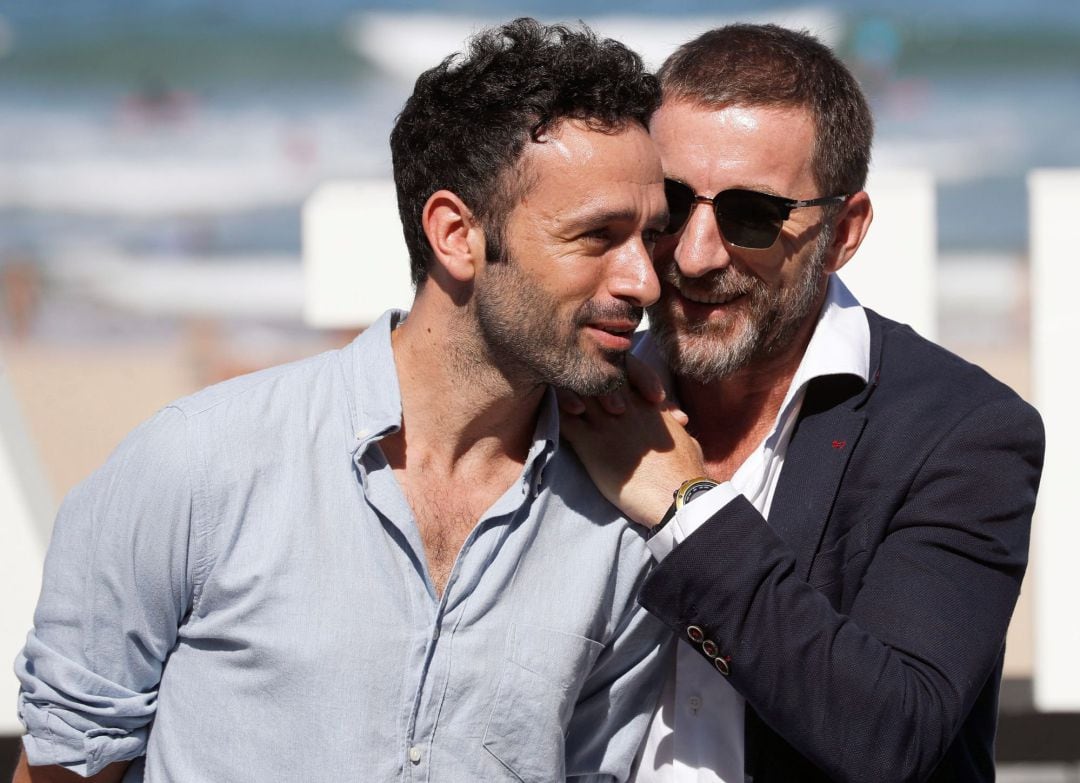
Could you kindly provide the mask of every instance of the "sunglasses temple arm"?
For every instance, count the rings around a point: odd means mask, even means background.
[[[797,201],[790,205],[791,209],[814,206],[820,206],[833,203],[841,203],[847,200],[851,196],[847,195],[833,196],[807,200]]]

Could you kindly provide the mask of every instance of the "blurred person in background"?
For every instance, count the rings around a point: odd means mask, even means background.
[[[773,26],[735,25],[708,32],[672,54],[659,73],[664,100],[650,127],[663,161],[671,222],[655,253],[662,297],[650,310],[650,333],[636,350],[659,374],[689,420],[630,395],[600,401],[569,401],[564,429],[600,487],[628,516],[650,529],[650,547],[660,562],[643,586],[641,601],[683,640],[635,776],[638,783],[817,781],[993,781],[994,739],[1006,631],[1025,571],[1030,527],[1043,458],[1044,434],[1039,415],[1002,383],[903,326],[862,307],[834,274],[855,255],[873,219],[865,186],[872,136],[872,117],[857,82],[832,52],[811,36]]]
[[[627,779],[659,691],[667,629],[635,603],[651,559],[642,533],[601,496],[561,437],[552,384],[595,395],[622,384],[631,334],[660,289],[651,261],[652,244],[668,221],[660,161],[646,130],[660,91],[635,54],[592,33],[520,20],[477,36],[465,52],[421,75],[391,134],[394,173],[417,294],[410,312],[389,312],[344,349],[214,386],[168,406],[132,433],[102,468],[68,496],[56,521],[33,629],[16,665],[21,684],[19,711],[28,731],[15,780],[329,781]]]

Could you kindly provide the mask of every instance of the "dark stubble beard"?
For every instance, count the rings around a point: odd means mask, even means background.
[[[561,316],[557,301],[520,271],[520,266],[511,259],[489,263],[483,284],[474,294],[475,314],[479,333],[487,352],[489,361],[513,382],[528,384],[548,384],[586,396],[605,394],[626,383],[625,351],[588,350],[580,342],[582,326],[596,320],[641,320],[644,311],[627,303],[598,304],[592,301],[585,301],[571,317]]]
[[[825,276],[824,264],[832,238],[831,226],[825,222],[795,284],[772,291],[760,278],[743,272],[730,265],[703,278],[691,280],[682,276],[674,260],[670,261],[660,273],[661,280],[671,286],[711,298],[746,294],[750,305],[732,335],[728,328],[721,332],[708,323],[683,323],[666,311],[663,293],[660,302],[649,308],[650,330],[668,365],[677,376],[703,384],[726,378],[756,360],[771,357],[787,348],[807,319],[811,317]]]

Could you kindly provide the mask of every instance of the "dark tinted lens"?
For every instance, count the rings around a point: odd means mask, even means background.
[[[694,194],[691,188],[684,184],[670,179],[664,179],[665,191],[669,212],[669,222],[663,232],[667,234],[673,234],[679,231],[688,219],[694,203]]]
[[[732,244],[745,248],[760,249],[770,247],[777,238],[788,211],[780,200],[754,191],[733,189],[720,192],[714,198],[714,207],[719,227],[725,238]]]

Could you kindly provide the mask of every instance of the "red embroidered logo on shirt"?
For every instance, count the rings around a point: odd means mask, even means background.
[[[834,440],[831,445],[833,449],[843,449],[846,445],[846,441],[842,440]]]

